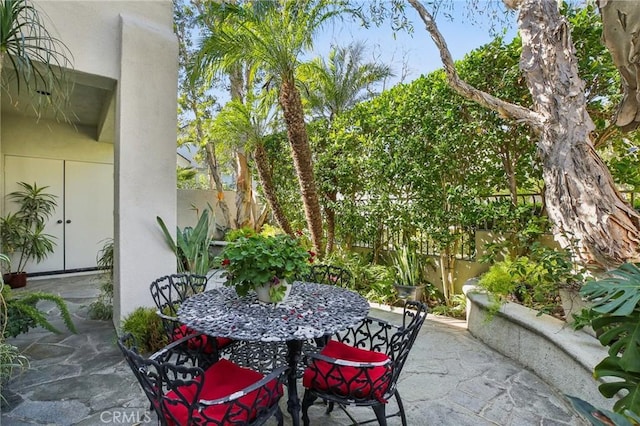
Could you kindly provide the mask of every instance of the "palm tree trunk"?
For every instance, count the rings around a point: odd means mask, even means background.
[[[205,145],[206,159],[210,175],[214,182],[217,192],[216,206],[222,211],[222,223],[218,223],[216,218],[216,223],[225,231],[230,228],[230,218],[229,209],[224,196],[224,191],[221,180],[215,149],[211,142],[207,141]],[[205,133],[202,126],[202,117],[195,100],[197,97],[193,92],[193,88],[190,89],[191,94],[190,96],[191,100],[189,106],[195,117],[195,127],[197,142],[200,143],[205,139]]]
[[[258,143],[254,152],[254,157],[258,173],[266,200],[273,213],[275,219],[281,229],[286,233],[290,235],[294,235],[287,217],[282,209],[277,197],[277,194],[273,185],[272,172],[264,145]]]
[[[322,240],[322,220],[317,190],[315,182],[312,160],[300,94],[292,78],[282,80],[279,96],[279,103],[283,110],[283,114],[287,129],[287,136],[292,149],[292,155],[300,187],[306,218],[315,252],[321,259],[324,252]]]

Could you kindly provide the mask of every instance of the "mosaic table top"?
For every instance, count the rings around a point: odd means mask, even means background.
[[[193,329],[208,335],[251,341],[273,341],[304,340],[319,337],[352,327],[360,322],[368,314],[369,306],[365,298],[354,292],[340,287],[306,282],[294,282],[290,294],[286,300],[277,304],[260,302],[253,291],[243,298],[237,295],[234,288],[224,287],[195,295],[186,300],[178,311],[180,321]]]

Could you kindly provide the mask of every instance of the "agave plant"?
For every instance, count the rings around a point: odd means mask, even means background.
[[[159,217],[156,218],[164,234],[166,242],[175,254],[178,261],[178,268],[181,272],[186,271],[202,275],[206,274],[212,265],[213,259],[209,252],[209,247],[212,239],[209,210],[204,210],[200,216],[198,222],[195,227],[186,227],[182,230],[177,226],[175,240],[173,235],[169,231],[163,220]]]
[[[596,332],[602,345],[609,347],[608,356],[595,367],[594,374],[595,378],[608,377],[615,377],[621,380],[601,384],[598,389],[606,397],[611,398],[620,391],[625,390],[626,394],[614,404],[614,411],[622,413],[627,410],[640,415],[640,270],[635,264],[627,263],[610,272],[606,278],[589,282],[583,286],[580,292],[582,296],[593,303],[590,314],[592,327]]]

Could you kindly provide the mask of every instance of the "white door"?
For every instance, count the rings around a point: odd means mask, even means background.
[[[113,166],[109,164],[65,161],[65,269],[70,270],[75,269],[95,267],[97,255],[107,239],[113,237]]]
[[[52,235],[56,245],[53,253],[49,254],[47,258],[38,264],[33,261],[28,261],[24,271],[31,273],[58,270],[64,269],[64,225],[64,190],[63,186],[64,164],[63,160],[57,160],[11,156],[5,156],[4,172],[5,194],[22,189],[17,182],[25,182],[31,185],[35,183],[40,187],[47,186],[46,192],[56,196],[57,208],[45,227],[45,233]],[[5,213],[17,211],[17,207],[6,198]],[[12,261],[12,268],[17,268],[18,256],[13,256]]]
[[[58,207],[45,228],[45,232],[54,236],[56,244],[55,251],[41,263],[29,262],[25,269],[29,273],[83,269],[97,267],[97,256],[106,239],[113,237],[113,165],[109,164],[57,160],[11,156],[5,156],[5,195],[18,189],[17,182],[23,181],[32,184],[36,182],[38,186],[48,186],[47,191],[57,197]],[[5,211],[15,211],[15,206],[7,203]]]

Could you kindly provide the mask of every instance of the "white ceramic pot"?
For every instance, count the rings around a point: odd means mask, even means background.
[[[272,300],[270,294],[271,283],[264,285],[255,289],[258,299],[263,302],[270,303],[277,303],[277,301]],[[281,279],[278,286],[285,286],[285,292],[284,296],[282,300],[278,301],[279,302],[286,300],[291,290],[291,286],[285,279]]]

